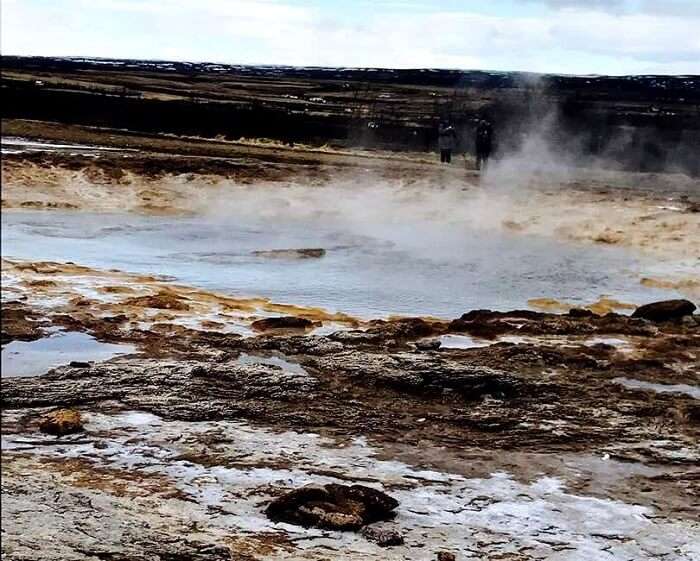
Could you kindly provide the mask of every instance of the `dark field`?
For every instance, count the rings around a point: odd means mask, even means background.
[[[582,77],[472,71],[348,69],[273,67],[247,67],[207,64],[104,60],[2,57],[3,116],[133,130],[228,138],[267,138],[289,143],[392,150],[431,151],[436,149],[437,125],[440,119],[449,119],[459,132],[459,150],[472,154],[475,123],[483,117],[493,120],[496,132],[496,152],[502,156],[518,151],[534,131],[559,155],[579,164],[591,163],[634,171],[683,171],[698,174],[697,150],[700,145],[700,78],[693,76]]]

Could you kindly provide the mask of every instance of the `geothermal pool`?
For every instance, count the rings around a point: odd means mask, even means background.
[[[673,296],[677,293],[641,286],[639,278],[657,265],[614,247],[567,244],[548,239],[469,228],[469,224],[442,223],[438,221],[375,223],[335,220],[323,215],[305,215],[303,220],[277,213],[273,218],[243,211],[223,216],[164,217],[53,211],[17,211],[2,214],[2,256],[21,259],[67,261],[98,268],[114,268],[130,272],[166,275],[179,282],[236,296],[264,296],[278,302],[317,306],[365,317],[374,317],[392,314],[414,314],[453,317],[474,308],[511,309],[525,307],[530,298],[548,297],[576,304],[592,303],[604,294],[632,304]],[[257,251],[294,248],[323,248],[327,252],[320,258],[273,257],[253,254]]]

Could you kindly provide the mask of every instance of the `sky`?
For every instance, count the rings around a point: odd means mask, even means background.
[[[268,64],[314,66],[413,68],[450,68],[576,74],[700,74],[700,0],[357,0],[0,0],[1,50],[3,55],[77,56],[217,62],[235,64]]]

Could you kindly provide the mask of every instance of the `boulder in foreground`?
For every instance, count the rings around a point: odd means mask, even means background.
[[[293,490],[273,500],[268,506],[265,513],[273,522],[284,522],[301,526],[344,531],[355,531],[372,522],[390,519],[394,516],[394,510],[398,505],[398,501],[389,495],[369,487],[358,485],[349,486],[337,484],[329,484],[322,486],[308,486]]]
[[[83,428],[82,420],[79,411],[72,409],[59,409],[44,416],[40,421],[39,427],[40,431],[49,434],[56,436],[61,436],[74,433],[81,432]]]
[[[696,309],[696,305],[686,299],[677,299],[657,302],[644,305],[637,308],[631,316],[635,318],[641,318],[656,322],[677,320],[685,316],[692,315]]]

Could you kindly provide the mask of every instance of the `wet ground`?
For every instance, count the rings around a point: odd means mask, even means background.
[[[81,546],[97,556],[128,552],[135,545],[118,539],[131,536],[142,523],[157,537],[169,525],[187,532],[191,541],[219,540],[264,559],[400,559],[433,560],[437,550],[453,552],[461,559],[483,559],[492,555],[514,559],[690,559],[699,554],[694,525],[677,519],[657,520],[651,507],[589,496],[572,489],[567,477],[588,477],[602,471],[613,481],[638,476],[655,477],[664,471],[591,457],[568,461],[574,472],[569,476],[538,475],[523,481],[500,469],[482,477],[466,477],[379,458],[377,451],[360,436],[342,444],[312,433],[274,432],[239,422],[212,422],[182,423],[135,411],[110,414],[90,413],[86,429],[91,437],[61,446],[40,446],[41,440],[30,434],[18,434],[5,441],[6,473],[40,464],[55,478],[50,485],[38,474],[23,483],[43,493],[72,486],[72,501],[93,501],[97,516],[109,516],[107,540],[83,539]],[[393,521],[377,525],[384,529],[397,528],[405,535],[405,544],[386,551],[354,533],[335,533],[270,522],[260,508],[277,488],[343,481],[348,479],[381,487],[401,502],[400,512]],[[60,533],[80,521],[56,513],[70,508],[63,499],[49,508],[13,493],[4,507],[6,515],[15,515],[15,526],[30,535],[38,531],[36,515],[53,520],[47,536],[56,544],[47,559],[72,554],[76,545]],[[104,523],[89,519],[79,523],[87,536],[105,535]],[[135,482],[124,478],[137,471],[139,475]],[[87,483],[89,476],[98,480],[94,486]],[[209,441],[206,452],[199,443]],[[187,519],[192,527],[182,528]],[[36,509],[30,517],[26,509]]]
[[[92,174],[63,176],[68,160],[45,161],[44,147],[24,144],[3,167],[3,205],[3,226],[2,386],[3,560],[55,560],[204,561],[305,560],[435,560],[439,552],[455,554],[457,560],[693,560],[700,557],[698,420],[700,416],[700,317],[688,313],[662,322],[629,317],[638,304],[697,293],[696,224],[688,200],[625,200],[610,194],[582,197],[583,222],[555,225],[524,210],[513,223],[513,201],[471,186],[444,189],[451,175],[439,176],[430,190],[360,185],[357,178],[328,190],[315,183],[233,185],[204,183],[178,176],[144,183]],[[398,499],[397,518],[372,525],[401,534],[404,544],[384,549],[360,533],[307,528],[269,520],[263,512],[271,500],[304,484],[364,484]],[[40,418],[58,407],[81,411],[83,431],[59,437],[40,432]],[[104,167],[106,159],[85,141],[60,148],[58,157]],[[277,316],[294,317],[298,328],[273,329]],[[562,194],[536,195],[549,211]],[[58,170],[60,182],[43,181]]]

